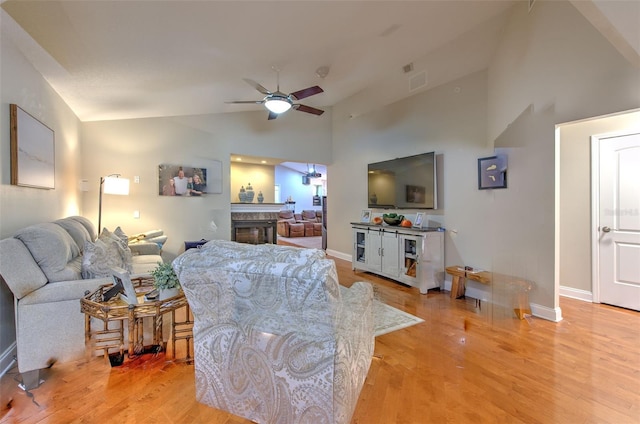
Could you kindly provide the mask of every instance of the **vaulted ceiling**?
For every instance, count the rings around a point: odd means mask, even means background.
[[[11,0],[3,2],[3,21],[31,61],[82,120],[96,120],[260,110],[260,105],[228,105],[225,100],[259,100],[264,96],[242,80],[249,77],[274,92],[277,84],[276,68],[280,70],[280,88],[287,93],[315,85],[322,86],[324,92],[300,102],[318,108],[330,106],[369,87],[383,86],[390,75],[401,76],[401,86],[391,89],[390,100],[407,96],[454,74],[465,74],[486,67],[513,1],[132,1],[30,1]],[[452,49],[446,55],[449,62],[448,72],[442,72],[442,63],[421,67],[405,73],[402,67],[448,45],[456,46],[461,38],[467,38],[473,53]],[[329,68],[326,77],[317,75],[322,67]]]
[[[368,107],[378,107],[482,69],[488,66],[512,7],[528,8],[528,0],[332,1],[186,1],[57,1],[6,0],[2,2],[2,34],[8,34],[82,121],[216,113],[262,109],[260,105],[231,105],[224,102],[235,100],[259,100],[264,96],[242,80],[248,77],[274,92],[276,88],[278,68],[281,92],[290,93],[316,84],[325,90],[300,102],[320,109],[367,90],[372,94]],[[589,5],[602,1],[576,0],[586,17]]]

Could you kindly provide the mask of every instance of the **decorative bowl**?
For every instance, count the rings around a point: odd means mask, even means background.
[[[392,226],[396,226],[399,225],[402,220],[402,218],[398,217],[392,217],[394,218],[388,217],[383,217],[384,222],[388,225]]]

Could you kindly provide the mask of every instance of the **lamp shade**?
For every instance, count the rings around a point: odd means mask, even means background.
[[[103,192],[106,194],[125,195],[129,195],[129,179],[109,176],[104,178],[104,183]]]
[[[285,100],[279,99],[267,99],[265,102],[265,107],[272,112],[277,114],[285,112],[292,107],[291,103]]]

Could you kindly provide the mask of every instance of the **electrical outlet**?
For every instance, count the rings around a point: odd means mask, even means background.
[[[140,176],[134,176],[134,183],[140,183]]]

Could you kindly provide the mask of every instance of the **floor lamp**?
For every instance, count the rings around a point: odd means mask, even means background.
[[[105,177],[100,177],[99,204],[98,231],[99,235],[102,229],[101,225],[102,203],[102,198],[103,194],[128,195],[129,193],[129,179],[123,178],[119,178],[121,174],[111,174]]]

